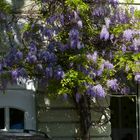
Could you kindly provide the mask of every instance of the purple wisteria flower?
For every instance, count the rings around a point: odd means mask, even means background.
[[[113,80],[108,80],[107,83],[107,87],[110,88],[115,91],[119,88],[118,87],[117,79],[111,79]]]
[[[5,58],[5,63],[7,66],[11,66],[18,62],[16,56],[17,51],[15,47],[13,47],[13,49],[12,47],[10,51]]]
[[[140,84],[140,73],[137,73],[135,76],[135,81],[139,82]]]
[[[36,63],[37,62],[37,58],[36,55],[33,55],[29,53],[27,57],[26,56],[26,61],[29,63]]]
[[[62,13],[60,16],[60,22],[63,26],[64,24],[64,15]]]
[[[130,29],[128,29],[123,32],[123,37],[128,41],[130,41],[133,37],[133,35],[134,31]]]
[[[103,88],[99,83],[98,85],[94,86],[94,92],[95,92],[97,97],[105,97],[105,92]]]
[[[20,51],[19,50],[16,54],[16,58],[20,60],[23,59],[23,53]]]
[[[78,40],[79,36],[79,31],[77,29],[73,29],[69,32],[69,36],[71,40]]]
[[[93,11],[92,15],[94,16],[98,16],[97,17],[106,15],[107,11],[107,9],[103,6],[99,6],[101,7],[96,7]]]
[[[76,40],[71,40],[70,43],[71,48],[73,48],[73,49],[77,47],[78,41],[79,40],[74,39]]]
[[[109,61],[105,61],[104,63],[104,67],[108,69],[113,69],[114,68],[113,63],[112,65]]]
[[[115,7],[119,4],[119,0],[108,0],[110,4],[114,5]]]
[[[56,55],[54,53],[47,51],[42,51],[39,53],[38,54],[39,59],[40,59],[46,62],[51,63],[55,62],[57,59]]]
[[[12,79],[15,80],[18,78],[18,70],[12,70],[11,73]]]
[[[88,86],[87,91],[86,93],[91,96],[96,97],[105,97],[105,92],[103,88],[99,83],[98,85],[94,86],[92,85],[88,85],[87,88]]]
[[[58,67],[55,71],[55,76],[57,80],[59,80],[63,78],[65,74],[61,67]]]
[[[123,10],[120,10],[116,11],[115,15],[115,19],[113,19],[117,21],[117,22],[122,24],[123,23],[128,23],[129,22],[129,18],[127,13]]]
[[[69,32],[70,44],[71,48],[76,48],[79,42],[79,31],[77,29],[73,29]]]
[[[29,48],[30,52],[32,53],[36,53],[37,49],[36,44],[33,42],[31,42]]]
[[[104,64],[101,64],[101,65],[99,69],[95,71],[96,76],[101,76],[103,72],[105,67],[104,68]]]
[[[93,54],[87,54],[87,57],[88,59],[94,61],[92,62],[96,62],[98,57],[98,52],[96,51],[95,50]]]
[[[100,69],[95,72],[96,76],[101,76],[103,72],[103,69]]]
[[[51,16],[49,19],[48,17],[46,22],[50,24],[53,24],[55,20],[56,20],[58,16],[57,15],[53,15],[55,16]]]
[[[36,55],[32,55],[30,58],[30,62],[34,63],[38,60],[37,59]]]
[[[127,13],[122,9],[121,10],[119,9],[115,11],[113,16],[111,16],[111,22],[117,24],[118,23],[119,24],[128,23],[129,22],[129,18]]]
[[[132,47],[133,45],[133,50],[137,52],[139,52],[140,50],[140,39],[135,39],[137,38],[133,39],[133,43]]]
[[[100,39],[107,40],[109,39],[109,33],[106,26],[104,25],[103,25],[100,35]]]
[[[126,52],[126,47],[123,43],[122,47],[122,51],[125,52]]]
[[[44,30],[44,35],[50,39],[52,38],[53,33],[54,33],[52,29],[48,29],[48,28]]]
[[[92,85],[87,85],[87,92],[86,90],[87,95],[89,95],[95,97],[95,95],[94,86]]]
[[[121,90],[121,94],[129,94],[130,92],[130,88],[128,87],[123,87]]]
[[[52,67],[46,67],[45,71],[45,75],[47,78],[51,78],[53,75],[53,71]]]
[[[135,10],[134,6],[131,6],[130,8],[130,12],[132,15],[133,17]]]

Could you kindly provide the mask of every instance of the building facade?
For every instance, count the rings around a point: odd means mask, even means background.
[[[13,131],[20,132],[25,129],[39,131],[44,132],[48,134],[55,140],[79,140],[79,129],[80,125],[79,118],[78,114],[74,105],[71,100],[65,100],[61,97],[56,99],[52,99],[48,98],[44,91],[38,90],[37,92],[33,91],[32,85],[29,84],[28,86],[23,84],[22,86],[18,84],[10,85],[9,83],[7,90],[4,92],[1,91],[0,96],[0,132],[7,131],[11,132]],[[90,130],[90,134],[91,140],[123,140],[123,138],[128,136],[133,137],[133,140],[140,140],[139,133],[140,129],[139,128],[139,98],[140,90],[137,90],[137,93],[135,93],[131,96],[127,97],[107,97],[98,101],[98,105],[106,109],[106,114],[103,114],[94,108],[97,104],[96,102],[93,102],[91,109],[91,118],[93,122],[97,122],[104,119],[109,118],[107,122],[101,126],[95,125],[97,126],[92,126]],[[31,0],[6,0],[16,9],[21,9],[25,12],[30,6]]]

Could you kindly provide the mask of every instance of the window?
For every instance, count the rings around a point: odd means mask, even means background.
[[[7,90],[5,93],[6,94],[0,94],[0,129],[3,130],[12,131],[18,129],[16,130],[21,131],[24,129],[36,130],[36,121],[35,104],[35,97],[34,92],[22,89],[21,91],[21,88],[13,87],[13,85],[12,84],[12,88]]]
[[[4,129],[5,125],[5,119],[4,108],[0,108],[0,129]]]
[[[133,96],[131,95],[127,97],[112,97],[111,100],[110,104],[111,114],[111,118],[112,136],[112,140],[116,140],[129,139],[136,140],[136,132],[137,134],[136,125],[136,96]]]
[[[0,111],[0,129],[13,130],[20,130],[24,129],[24,118],[25,114],[24,116],[24,111],[18,109],[12,108],[1,108]]]
[[[10,129],[24,129],[24,112],[20,110],[12,108],[10,108]]]

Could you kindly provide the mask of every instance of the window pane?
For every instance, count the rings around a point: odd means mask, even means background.
[[[137,130],[136,125],[136,97],[134,97],[130,95],[131,96],[119,98],[117,97],[112,97],[110,102],[111,116],[111,122],[112,140],[120,140],[124,139],[129,140],[129,139],[136,140],[136,134]]]
[[[5,118],[4,112],[4,108],[0,108],[0,129],[4,129],[5,121],[4,117]]]
[[[10,108],[10,129],[24,129],[24,112],[20,110],[12,108]]]

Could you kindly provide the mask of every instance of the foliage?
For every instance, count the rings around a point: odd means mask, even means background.
[[[4,0],[1,0],[0,3],[0,11],[6,13],[11,13],[12,10],[10,5]]]

